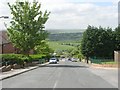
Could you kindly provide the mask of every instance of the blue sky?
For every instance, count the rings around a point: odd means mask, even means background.
[[[65,1],[78,4],[81,3],[90,3],[100,6],[112,6],[114,4],[113,0],[67,0]],[[114,0],[117,2],[118,2],[118,0]]]
[[[90,2],[99,6],[112,6],[114,4],[111,2]]]
[[[51,0],[38,0],[42,5],[42,9],[43,11],[46,10],[50,11],[51,13],[49,17],[50,17],[48,21],[45,26],[46,26],[46,29],[85,29],[88,25],[101,26],[106,27],[110,27],[115,28],[117,26],[118,22],[118,1],[116,0],[52,0],[52,3]],[[9,2],[13,3],[16,0],[5,0],[0,2],[0,16],[2,15],[6,15],[11,16],[10,13],[10,11],[6,3]],[[1,28],[4,28],[3,23],[4,22],[8,23],[9,26],[9,22],[11,19],[8,20],[5,20],[1,22],[0,21]],[[20,0],[23,1],[25,0]],[[28,0],[31,1],[33,0]]]

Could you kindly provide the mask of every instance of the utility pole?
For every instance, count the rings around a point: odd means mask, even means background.
[[[6,16],[0,16],[0,19],[8,19],[10,17]],[[2,47],[2,55],[3,53],[3,49],[4,45],[3,44],[2,37],[1,35]],[[1,34],[2,36],[2,33]]]

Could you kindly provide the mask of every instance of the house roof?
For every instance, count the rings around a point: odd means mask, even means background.
[[[5,31],[0,31],[0,44],[3,44],[10,43],[10,41],[7,34],[7,31],[3,30]]]

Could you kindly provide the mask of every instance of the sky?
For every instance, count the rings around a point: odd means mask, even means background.
[[[47,22],[45,25],[45,28],[48,29],[86,29],[88,25],[92,25],[98,27],[100,26],[105,27],[109,27],[113,28],[117,27],[118,23],[118,0],[35,0],[39,2],[40,2],[42,6],[41,5],[41,10],[44,11],[46,10],[51,12],[51,13]],[[11,19],[11,16],[9,8],[7,4],[7,2],[13,3],[17,0],[4,0],[0,1],[0,16],[9,16],[9,19],[4,19],[0,18],[0,30],[5,29],[4,23],[6,23],[9,27],[9,23]],[[34,0],[27,0],[31,2]],[[21,1],[25,1],[23,0],[18,0]]]

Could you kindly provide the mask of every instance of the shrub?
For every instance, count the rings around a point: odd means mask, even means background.
[[[30,56],[32,60],[33,61],[37,61],[41,59],[46,58],[46,55],[40,54],[36,54],[38,55],[30,55]]]
[[[25,55],[21,57],[19,57],[19,61],[20,60],[27,63],[30,62],[32,62],[32,60],[30,56],[25,56]]]
[[[2,58],[2,65],[12,65],[16,63],[21,65],[22,64],[23,64],[25,60],[29,60],[27,56],[20,54],[3,54],[1,55],[0,55]]]
[[[28,56],[20,54],[0,54],[0,56],[2,59],[2,66],[10,65],[17,64],[21,65],[25,62],[28,63],[34,61],[39,60],[46,57],[46,55],[39,54],[37,55],[30,55]]]
[[[4,66],[9,65],[17,64],[22,65],[25,61],[27,63],[38,60],[45,58],[46,58],[46,55],[39,54],[37,55],[30,55],[28,56],[20,54],[0,54],[0,57],[2,57],[2,66],[6,65]]]
[[[20,55],[8,54],[3,54],[2,56],[1,54],[2,60],[2,65],[8,65],[12,64],[17,63],[18,58],[19,60],[18,56]]]

